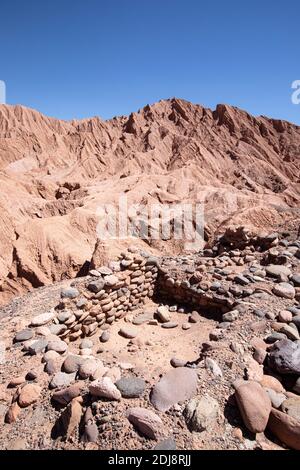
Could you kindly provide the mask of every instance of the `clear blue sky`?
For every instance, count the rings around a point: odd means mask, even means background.
[[[0,56],[0,80],[5,80],[7,88],[7,103],[22,104],[36,109],[48,115],[66,119],[98,115],[104,118],[130,113],[149,103],[175,96],[214,108],[217,103],[227,103],[241,107],[254,114],[262,114],[289,120],[300,124],[300,107],[291,103],[291,83],[300,78],[300,2],[276,0],[227,1],[173,0],[53,0],[49,1],[31,0],[1,0]]]

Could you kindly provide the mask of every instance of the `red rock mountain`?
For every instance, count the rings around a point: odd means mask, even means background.
[[[0,105],[0,303],[4,303],[13,295],[72,276],[80,274],[91,259],[96,245],[97,208],[104,203],[116,202],[121,191],[127,194],[129,202],[160,203],[186,202],[200,200],[205,203],[205,219],[208,229],[214,230],[229,224],[246,224],[262,229],[268,229],[299,221],[300,181],[300,127],[284,121],[252,116],[245,111],[225,105],[218,105],[215,111],[178,99],[169,99],[146,107],[128,117],[118,117],[104,122],[98,117],[77,121],[63,121],[47,117],[36,111],[20,106]],[[175,250],[171,243],[152,243],[155,250]],[[120,247],[115,240],[106,248],[113,251]]]

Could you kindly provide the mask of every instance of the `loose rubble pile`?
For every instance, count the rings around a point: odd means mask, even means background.
[[[176,258],[154,258],[131,247],[115,261],[91,271],[87,277],[79,279],[61,290],[61,298],[54,308],[33,317],[24,328],[14,332],[5,350],[12,361],[4,364],[0,394],[0,410],[6,424],[0,442],[1,448],[79,448],[92,449],[115,448],[171,449],[178,448],[263,449],[288,448],[300,450],[300,240],[277,234],[253,237],[245,228],[229,229],[213,245],[197,255],[186,255]],[[40,414],[49,421],[48,436],[22,440],[28,426],[34,426],[31,416]],[[130,358],[129,362],[121,361],[119,356],[109,352],[119,341],[123,341],[119,350]],[[141,357],[144,367],[134,364]],[[147,328],[152,333],[151,339],[147,339]],[[21,374],[12,374],[19,366]],[[183,341],[176,350],[176,341]]]

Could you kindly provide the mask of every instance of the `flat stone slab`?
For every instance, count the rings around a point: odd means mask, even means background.
[[[197,374],[195,370],[184,367],[180,367],[168,371],[154,387],[151,394],[150,400],[153,406],[158,410],[163,412],[169,410],[171,407],[179,402],[189,399],[196,393],[197,387]]]

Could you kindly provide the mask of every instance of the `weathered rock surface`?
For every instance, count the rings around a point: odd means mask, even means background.
[[[191,398],[196,391],[197,385],[197,375],[195,371],[191,369],[183,367],[179,367],[170,371],[162,377],[158,383],[154,387],[151,394],[151,402],[156,409],[160,411],[167,411],[175,404],[181,401]]]
[[[202,396],[194,399],[189,402],[184,411],[185,418],[187,423],[189,427],[192,431],[201,432],[213,426],[220,412],[220,408],[218,402],[213,398],[209,396]]]

